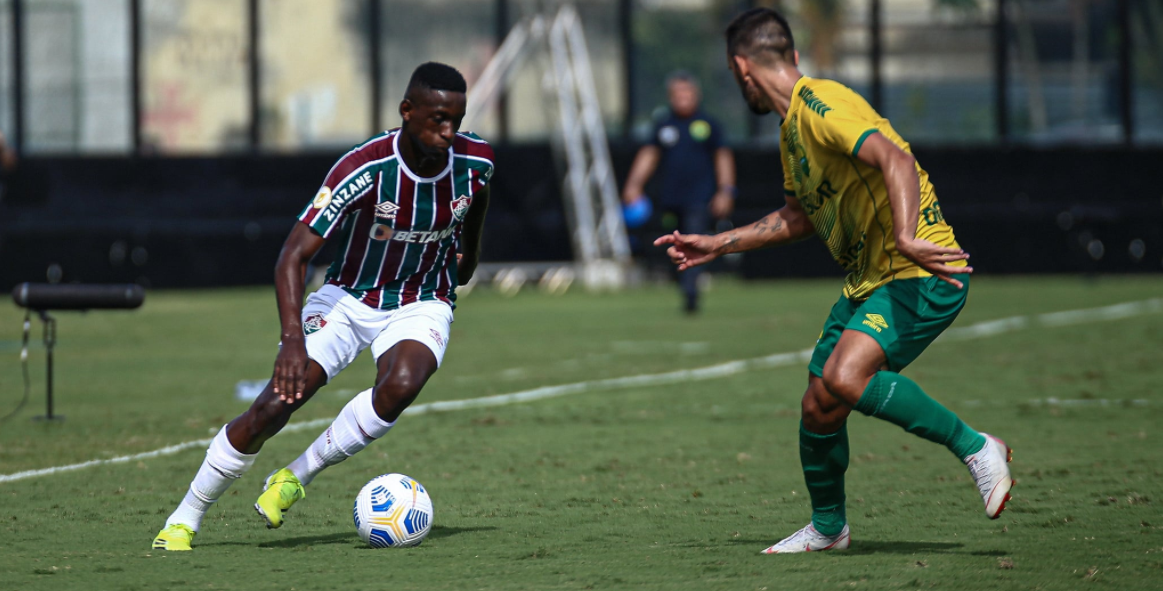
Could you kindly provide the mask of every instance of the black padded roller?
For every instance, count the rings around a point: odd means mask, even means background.
[[[12,293],[13,299],[18,306],[39,310],[130,309],[140,307],[145,297],[144,289],[138,284],[61,284],[23,283],[16,286]]]

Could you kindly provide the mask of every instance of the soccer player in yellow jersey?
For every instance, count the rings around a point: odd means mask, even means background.
[[[811,523],[763,552],[788,553],[848,548],[850,531],[845,512],[844,476],[850,460],[846,421],[852,409],[896,424],[909,432],[947,447],[969,467],[991,519],[1000,516],[1013,484],[1007,464],[1012,453],[1001,439],[973,430],[949,410],[928,396],[915,382],[899,373],[954,321],[965,302],[972,268],[943,216],[932,185],[905,142],[858,94],[836,82],[802,76],[787,20],[773,10],[758,7],[736,17],[726,31],[729,65],[751,110],[760,115],[775,111],[784,119],[781,126],[785,206],[750,225],[713,236],[673,234],[657,239],[681,270],[711,261],[720,255],[788,243],[818,234],[839,264],[849,271],[843,292],[826,321],[809,366],[808,387],[802,401],[800,455],[813,510]]]

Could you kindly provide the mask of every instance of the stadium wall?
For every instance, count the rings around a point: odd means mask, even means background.
[[[203,158],[28,158],[14,176],[4,180],[0,213],[0,290],[24,281],[139,282],[150,287],[201,287],[271,283],[276,255],[298,212],[308,203],[336,155],[250,156]],[[980,273],[1126,273],[1163,271],[1163,150],[1088,149],[985,149],[918,147],[915,153],[931,175],[943,209]],[[490,261],[569,260],[570,246],[553,156],[547,144],[497,146],[497,177],[485,235],[484,258]],[[782,204],[779,155],[771,148],[738,149],[739,199],[734,223],[750,222]],[[840,275],[821,243],[809,241],[784,248],[745,254],[736,268],[745,278]],[[616,145],[612,150],[619,179],[626,174],[636,146]],[[660,253],[646,249],[646,258],[659,264]],[[660,227],[644,229],[640,244]]]

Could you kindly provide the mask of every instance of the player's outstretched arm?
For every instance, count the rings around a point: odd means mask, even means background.
[[[662,236],[654,241],[654,246],[668,246],[667,253],[680,271],[707,263],[724,254],[748,251],[803,240],[816,231],[796,198],[789,196],[784,207],[751,224],[715,235],[685,235],[678,232]]]
[[[282,345],[277,356],[272,381],[274,391],[284,403],[293,404],[302,397],[306,382],[307,354],[301,320],[307,265],[326,241],[305,223],[296,223],[281,250],[275,272],[276,295],[281,326]]]
[[[957,274],[974,272],[971,266],[955,267],[948,263],[968,259],[969,255],[962,249],[942,246],[916,237],[919,216],[920,188],[915,158],[878,133],[873,133],[864,142],[857,156],[861,161],[882,171],[889,196],[893,217],[897,249],[901,254],[938,278],[960,288],[964,285],[950,276]]]
[[[487,185],[473,195],[473,200],[465,218],[463,232],[461,238],[461,251],[458,255],[458,285],[466,285],[475,273],[479,260],[483,226],[489,202],[491,191],[491,187]]]

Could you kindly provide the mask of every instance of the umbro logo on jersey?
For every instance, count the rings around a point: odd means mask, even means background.
[[[866,319],[861,323],[873,329],[878,333],[882,332],[882,330],[889,327],[889,326],[882,315],[870,313],[866,315]]]
[[[462,195],[451,202],[453,216],[459,221],[463,222],[472,202],[472,198],[466,195]]]
[[[397,213],[400,207],[396,204],[391,202],[384,202],[376,205],[375,208],[375,216],[378,218],[383,218],[391,220],[395,219]]]

